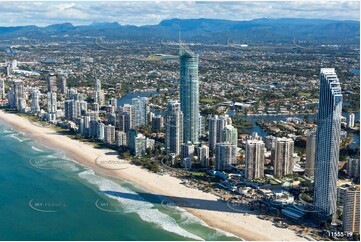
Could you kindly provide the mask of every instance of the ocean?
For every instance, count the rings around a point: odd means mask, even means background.
[[[66,157],[62,151],[49,148],[38,142],[15,130],[10,126],[0,121],[0,240],[240,240],[231,234],[212,228],[184,210],[174,206],[163,197],[159,197],[158,201],[148,201],[144,190],[131,183],[116,179],[102,176]]]

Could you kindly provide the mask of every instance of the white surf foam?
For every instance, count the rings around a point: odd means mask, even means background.
[[[90,183],[95,185],[99,187],[100,191],[109,191],[122,193],[122,196],[119,196],[107,194],[106,195],[112,198],[117,200],[123,206],[124,212],[129,213],[137,213],[142,220],[148,222],[154,223],[161,227],[164,230],[178,234],[182,236],[197,240],[203,240],[203,239],[187,231],[179,226],[174,219],[167,215],[154,208],[153,204],[144,200],[136,193],[131,190],[124,187],[112,181],[98,176],[94,174],[94,171],[90,170],[86,170],[78,174],[80,177],[86,180]],[[132,197],[136,196],[136,200],[130,198],[126,198],[127,194]]]
[[[34,146],[31,147],[31,148],[36,151],[41,152],[45,152],[45,151],[38,148]]]
[[[10,129],[11,130],[2,130],[1,132],[6,134],[7,133],[13,133],[14,131]]]
[[[175,213],[180,215],[181,216],[179,224],[199,224],[205,227],[215,230],[212,233],[207,235],[212,238],[216,238],[223,235],[230,237],[234,237],[240,239],[238,240],[243,240],[243,239],[231,233],[209,226],[207,223],[188,212],[184,209],[180,207],[174,206],[172,206],[167,209],[171,209],[172,213]],[[172,203],[172,201],[167,198],[166,197],[166,202]]]
[[[26,140],[23,140],[16,136],[16,134],[12,134],[8,136],[14,138],[20,142],[24,142]]]

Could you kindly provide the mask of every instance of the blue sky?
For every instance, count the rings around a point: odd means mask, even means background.
[[[89,24],[94,21],[105,22],[118,22],[121,24],[137,25],[158,24],[161,20],[173,18],[211,18],[235,20],[247,20],[264,17],[269,18],[288,18],[292,17],[301,18],[315,18],[348,20],[360,20],[360,5],[359,1],[289,1],[279,1],[275,2],[267,1],[233,1],[229,2],[215,1],[210,2],[180,1],[152,1],[100,2],[92,1],[94,2],[60,1],[56,2],[42,1],[26,1],[28,2],[16,1],[8,2],[0,0],[0,26],[36,25],[43,26],[58,23],[70,22],[76,25],[84,25]]]

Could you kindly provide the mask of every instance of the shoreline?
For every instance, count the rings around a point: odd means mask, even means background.
[[[271,222],[259,219],[255,215],[251,214],[244,216],[243,213],[237,213],[231,210],[224,201],[219,201],[215,195],[191,188],[183,186],[180,179],[166,175],[159,175],[148,171],[140,167],[130,164],[126,161],[119,159],[116,151],[108,149],[97,149],[86,143],[72,139],[64,135],[59,134],[54,130],[48,127],[39,127],[32,123],[26,118],[0,110],[0,119],[13,127],[17,130],[23,132],[41,144],[45,144],[50,147],[63,151],[66,156],[74,160],[80,164],[90,168],[100,175],[112,177],[130,182],[150,193],[167,197],[181,208],[203,221],[210,227],[233,234],[244,240],[278,240],[294,241],[306,240],[297,236],[295,232],[289,229],[283,229],[275,227]],[[120,162],[127,165],[125,169],[119,169],[114,162]],[[104,161],[114,161],[112,162],[107,162],[101,166],[95,161],[100,158]]]

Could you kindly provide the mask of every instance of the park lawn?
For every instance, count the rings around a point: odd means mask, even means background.
[[[209,98],[203,98],[205,99],[201,99],[200,102],[203,103],[213,103],[217,102],[217,100]]]
[[[311,93],[307,92],[298,92],[297,95],[300,96],[310,97],[311,95]]]

